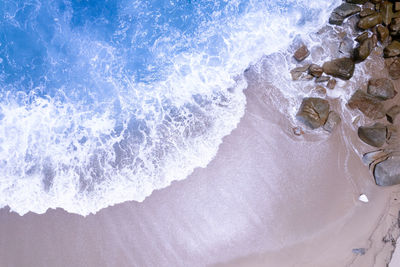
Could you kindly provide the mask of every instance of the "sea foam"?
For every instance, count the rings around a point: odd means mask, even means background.
[[[0,135],[0,207],[8,206],[20,215],[30,212],[43,213],[50,208],[62,208],[69,212],[88,215],[108,206],[130,200],[142,201],[155,190],[168,186],[172,181],[184,179],[197,167],[205,167],[216,154],[223,137],[229,134],[236,127],[244,113],[246,101],[243,91],[247,85],[242,73],[250,65],[255,63],[264,55],[275,53],[287,48],[296,36],[314,31],[326,23],[328,14],[337,3],[326,1],[237,1],[170,1],[168,5],[161,1],[109,1],[112,6],[102,6],[94,0],[84,4],[73,1],[57,1],[30,3],[11,2],[1,7],[4,19],[1,23],[6,33],[1,39],[1,55]],[[285,64],[271,60],[270,64]]]

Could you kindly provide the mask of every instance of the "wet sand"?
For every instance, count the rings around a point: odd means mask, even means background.
[[[363,165],[358,155],[345,144],[350,141],[360,145],[360,149],[370,150],[359,141],[354,130],[344,123],[331,135],[321,132],[318,137],[305,135],[300,137],[293,136],[290,121],[273,107],[270,96],[276,94],[260,76],[251,78],[246,94],[248,102],[245,115],[236,129],[225,138],[215,159],[204,169],[198,169],[187,179],[155,192],[142,203],[128,202],[104,209],[96,214],[85,217],[67,213],[62,210],[50,210],[44,215],[28,213],[22,217],[5,209],[0,210],[0,266],[258,266],[386,266],[391,257],[393,242],[398,236],[398,211],[400,207],[400,187],[383,188],[376,186],[367,167]],[[366,255],[357,255],[351,251],[355,248],[366,248]],[[371,202],[363,203],[357,199],[361,193],[366,194]]]

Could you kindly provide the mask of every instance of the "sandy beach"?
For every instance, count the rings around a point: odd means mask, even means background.
[[[280,94],[262,78],[250,70],[247,74],[249,85],[245,92],[247,99],[246,112],[237,128],[225,138],[215,159],[204,169],[196,169],[190,177],[161,190],[155,192],[142,203],[128,202],[104,209],[96,214],[85,217],[67,213],[60,209],[47,211],[43,216],[31,213],[21,216],[6,209],[0,210],[0,266],[309,266],[327,267],[340,266],[386,266],[392,255],[394,241],[399,234],[398,226],[398,212],[400,205],[400,190],[398,186],[384,188],[376,186],[367,167],[363,165],[359,155],[347,146],[344,135],[363,151],[370,149],[359,141],[353,129],[344,123],[331,135],[322,132],[317,135],[294,136],[288,119],[275,109],[270,96]],[[359,194],[366,194],[370,200],[367,204],[358,200]],[[365,249],[365,255],[352,252],[352,249]]]

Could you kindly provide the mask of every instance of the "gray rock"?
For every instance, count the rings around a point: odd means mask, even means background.
[[[376,147],[380,147],[384,145],[386,141],[387,137],[387,127],[384,125],[380,123],[375,123],[374,125],[370,126],[360,126],[358,129],[358,135],[361,140],[369,145]]]
[[[364,92],[365,91],[357,90],[352,96],[349,101],[348,105],[350,109],[356,109],[360,110],[363,114],[372,119],[379,119],[385,117],[385,115],[384,106],[381,100]]]
[[[397,115],[400,114],[400,107],[399,105],[395,105],[391,107],[386,113],[386,117],[389,122],[392,123],[394,122]]]
[[[400,42],[396,41],[392,41],[388,46],[384,48],[384,56],[387,57],[392,57],[400,55]]]
[[[331,133],[338,125],[339,123],[340,125],[341,120],[340,116],[334,111],[330,111],[332,112],[329,112],[327,120],[324,125],[323,128],[325,130]]]
[[[374,176],[376,184],[380,186],[390,186],[400,184],[400,157],[398,156],[392,156],[387,159],[375,165],[374,172]]]
[[[343,23],[344,19],[348,17],[361,11],[361,8],[358,6],[354,4],[348,3],[344,3],[334,9],[329,19],[329,23],[331,24],[340,25]]]
[[[338,58],[340,59],[335,59],[331,61],[323,63],[323,69],[326,74],[345,80],[346,80],[350,79],[353,75],[355,67],[355,65],[352,59],[348,58]]]
[[[296,116],[297,119],[312,129],[316,129],[325,124],[328,117],[329,111],[329,105],[328,101],[320,98],[316,98],[310,97],[312,98],[304,98],[301,105],[299,110]]]
[[[391,99],[398,93],[396,92],[393,84],[392,81],[386,78],[381,78],[379,79],[373,79],[369,80],[367,92],[371,95],[379,98],[384,100]]]
[[[333,13],[330,15],[329,22],[330,24],[337,25],[342,25],[345,18],[335,13]]]
[[[377,25],[378,24],[382,23],[383,19],[381,14],[380,13],[377,13],[361,18],[357,25],[360,28],[365,30],[373,27]]]

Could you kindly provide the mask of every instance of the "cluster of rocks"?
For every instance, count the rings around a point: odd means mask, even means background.
[[[347,104],[350,109],[358,110],[374,122],[368,125],[360,126],[358,130],[358,137],[367,144],[381,149],[365,154],[363,160],[371,166],[376,184],[384,186],[400,184],[400,135],[398,136],[395,124],[396,117],[400,112],[400,105],[393,103],[397,94],[396,88],[391,80],[400,79],[400,3],[394,3],[390,1],[374,0],[347,0],[333,10],[328,23],[341,26],[346,19],[352,16],[358,19],[357,24],[358,36],[353,40],[357,44],[348,57],[338,58],[326,62],[321,66],[314,64],[304,65],[291,70],[292,80],[311,80],[315,78],[315,82],[327,82],[328,89],[333,89],[337,82],[332,77],[348,81],[353,75],[356,64],[366,60],[374,49],[379,45],[383,48],[383,53],[390,78],[370,79],[365,89],[359,89],[354,92]],[[328,100],[317,97],[304,98],[296,116],[298,120],[311,129],[322,128],[331,133],[341,120],[338,114],[330,109]],[[310,53],[306,46],[302,45],[294,54],[295,59],[300,62],[307,58]]]

